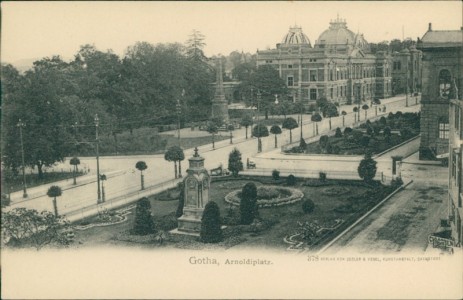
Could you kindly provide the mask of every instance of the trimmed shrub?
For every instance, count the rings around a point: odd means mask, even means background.
[[[272,171],[272,178],[275,180],[279,180],[280,178],[280,171],[279,171],[275,169]]]
[[[335,137],[342,137],[342,133],[340,128],[338,127],[336,128]]]
[[[223,236],[221,226],[220,210],[217,204],[213,201],[209,201],[206,205],[202,216],[201,223],[200,240],[204,243],[217,243],[223,240]]]
[[[327,177],[327,174],[324,172],[319,172],[319,179],[321,182],[325,182]]]
[[[294,175],[290,174],[287,178],[286,183],[289,186],[294,186],[296,183],[296,177]]]
[[[348,135],[352,133],[353,129],[349,127],[346,127],[344,130],[344,135]]]
[[[304,139],[302,139],[301,138],[299,147],[301,148],[302,152],[305,151],[305,150],[307,146],[307,145]]]
[[[243,170],[243,165],[241,157],[241,152],[236,148],[235,148],[230,152],[228,162],[228,168],[232,173],[234,177],[238,176],[238,173]]]
[[[329,137],[326,135],[322,135],[319,140],[319,144],[322,149],[324,149],[326,146],[329,140]]]
[[[180,189],[179,197],[179,201],[177,209],[176,214],[175,216],[178,218],[182,216],[183,215],[184,201],[184,187],[183,183],[179,183],[178,186],[179,191]]]
[[[358,167],[358,173],[360,177],[361,178],[366,182],[371,182],[375,176],[377,169],[377,165],[376,167],[377,162],[372,159],[370,153],[366,153],[364,158],[360,163]]]
[[[383,125],[383,126],[387,125],[387,119],[383,116],[379,119],[379,123]]]
[[[241,220],[241,225],[247,225],[251,224],[254,219],[257,215],[258,211],[257,202],[257,188],[255,184],[249,181],[243,188],[241,194],[240,208]]]
[[[310,199],[307,198],[303,200],[302,205],[302,209],[305,214],[313,212],[315,206],[314,202]]]
[[[134,224],[134,225],[131,233],[137,235],[145,235],[150,234],[155,232],[155,228],[153,220],[151,214],[151,205],[149,199],[144,197],[137,201]]]

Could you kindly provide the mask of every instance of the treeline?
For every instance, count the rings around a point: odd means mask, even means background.
[[[154,127],[164,124],[175,124],[179,113],[182,123],[204,120],[209,117],[214,90],[212,84],[215,80],[215,63],[203,55],[204,37],[195,30],[185,44],[159,44],[155,45],[145,42],[139,42],[127,48],[122,58],[110,51],[101,51],[90,45],[82,45],[72,61],[66,62],[58,56],[48,57],[35,62],[31,69],[21,74],[11,65],[2,65],[1,83],[2,91],[2,165],[16,171],[22,166],[21,153],[21,130],[23,145],[25,166],[38,166],[39,175],[43,166],[48,166],[62,159],[77,148],[93,148],[96,140],[96,124],[100,135],[117,135],[123,132],[142,127]],[[19,127],[18,123],[26,126]]]

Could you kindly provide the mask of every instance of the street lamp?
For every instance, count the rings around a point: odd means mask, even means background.
[[[22,122],[20,118],[16,126],[19,128],[20,133],[21,147],[22,163],[23,181],[23,198],[28,198],[26,185],[25,166],[24,152],[23,137],[22,130],[25,126],[25,123]]]
[[[181,100],[177,99],[176,109],[177,115],[177,122],[178,138],[178,143],[180,147],[180,122],[181,106],[180,101]]]
[[[101,203],[102,202],[101,198],[100,181],[99,159],[99,138],[98,133],[99,123],[99,119],[97,114],[95,114],[94,123],[95,121],[96,143],[96,151],[97,171],[97,203]]]

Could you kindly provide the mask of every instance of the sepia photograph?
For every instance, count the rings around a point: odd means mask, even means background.
[[[2,1],[1,10],[1,299],[463,299],[463,4],[459,1]]]

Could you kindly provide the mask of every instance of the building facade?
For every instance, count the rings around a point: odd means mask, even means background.
[[[356,34],[347,28],[346,20],[338,18],[330,22],[330,27],[321,34],[312,48],[309,38],[302,31],[300,27],[291,27],[281,43],[277,44],[275,49],[266,50],[257,52],[257,66],[264,65],[272,65],[278,70],[281,78],[285,80],[286,84],[290,91],[293,102],[299,101],[305,104],[314,103],[317,99],[324,98],[332,102],[342,104],[346,103],[350,104],[365,101],[370,101],[376,98],[386,98],[392,96],[392,56],[382,51],[371,55],[369,45],[362,34]]]
[[[417,48],[422,51],[423,55],[422,60],[422,84],[421,107],[421,137],[419,153],[420,159],[425,160],[433,160],[449,153],[449,134],[450,130],[449,115],[449,106],[452,99],[456,99],[458,90],[462,89],[462,72],[463,68],[462,59],[462,53],[463,33],[461,30],[445,31],[433,31],[430,23],[428,30],[417,44]]]
[[[422,62],[422,52],[416,49],[416,45],[412,45],[409,49],[404,49],[399,52],[394,52],[392,55],[393,59],[392,76],[392,91],[393,95],[409,93],[416,93],[421,91]]]

